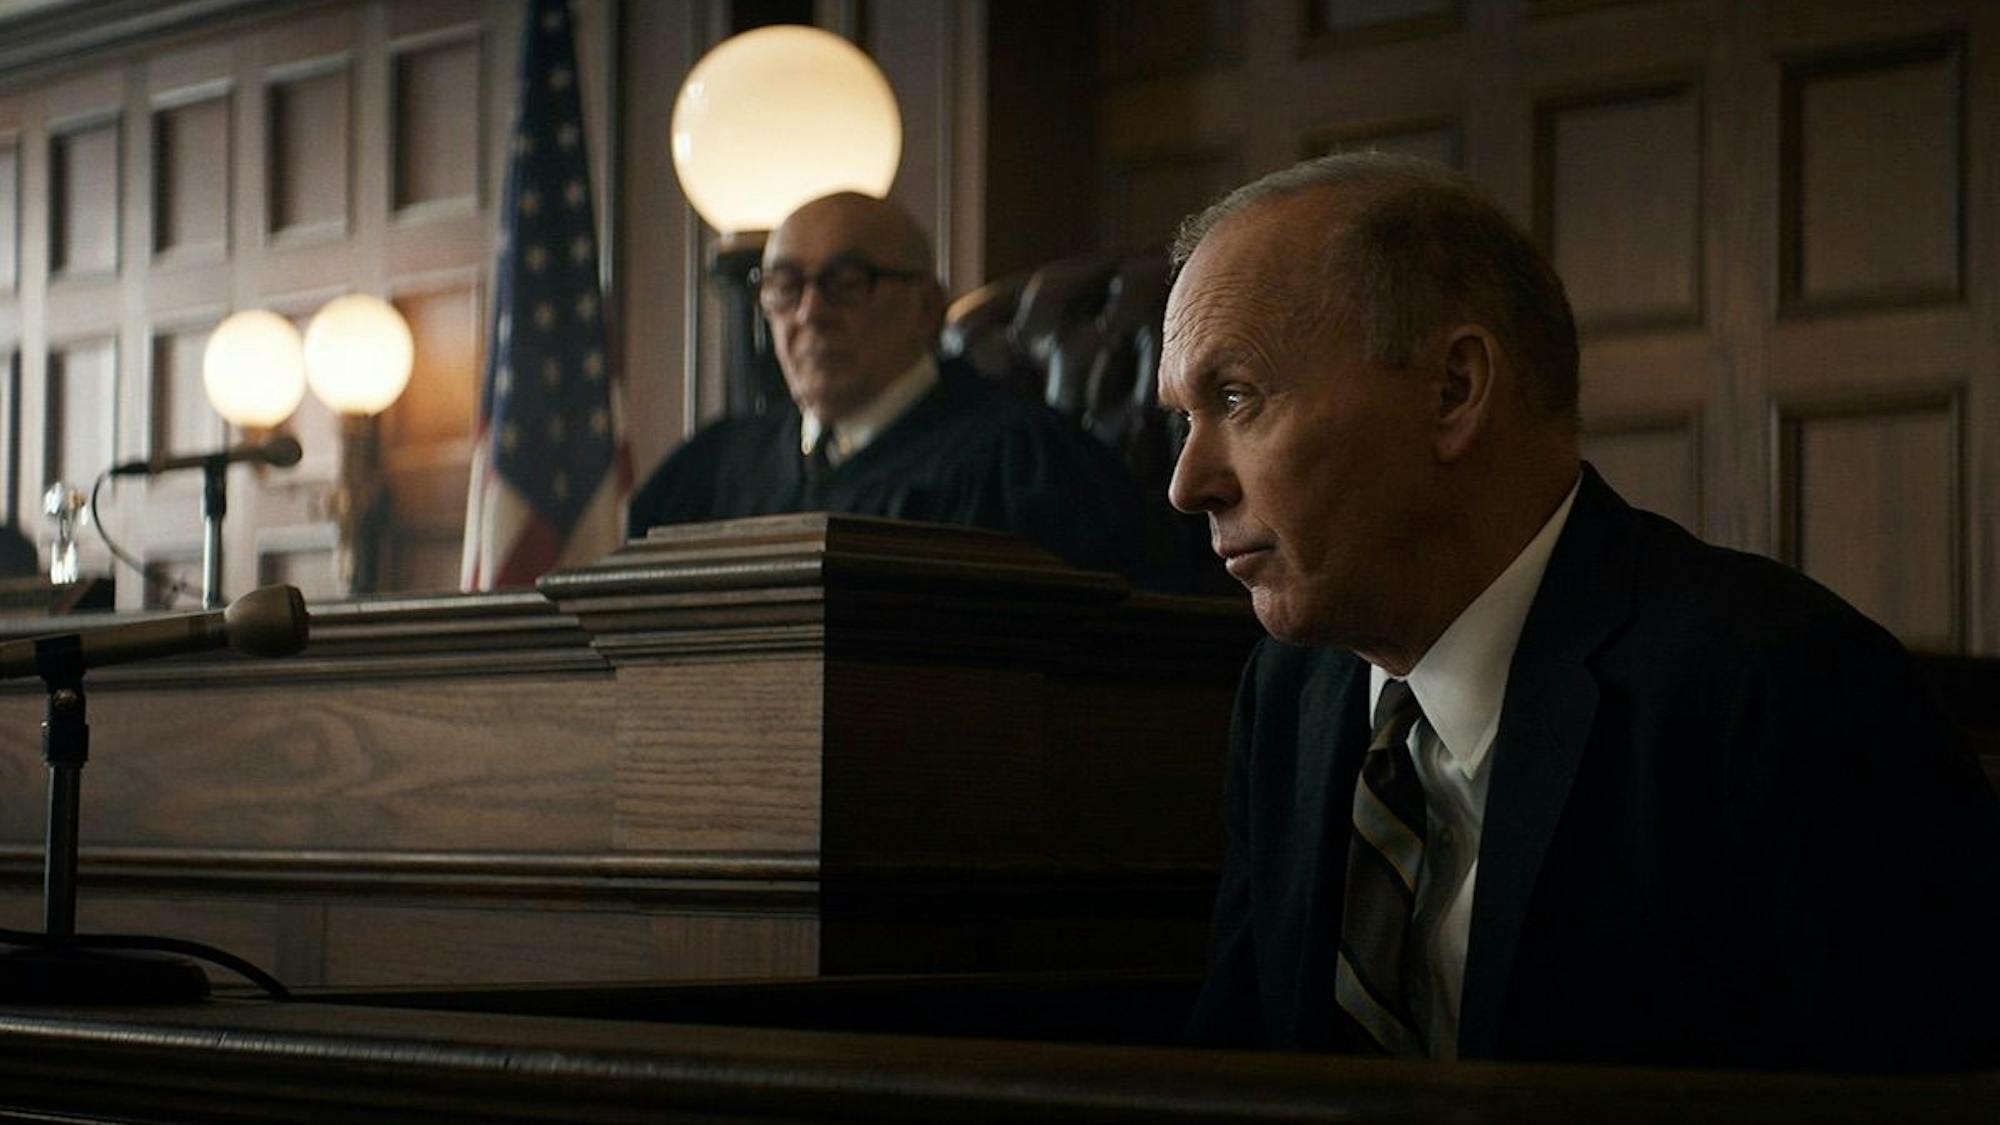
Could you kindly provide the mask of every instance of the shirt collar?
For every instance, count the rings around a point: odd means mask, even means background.
[[[935,357],[925,352],[866,406],[834,424],[827,452],[829,464],[837,464],[855,455],[899,418],[938,382],[940,376]],[[809,454],[827,425],[810,411],[802,411],[801,430],[801,454]]]
[[[1427,722],[1460,772],[1469,777],[1480,769],[1496,736],[1511,665],[1524,623],[1579,488],[1575,484],[1560,505],[1519,554],[1451,624],[1412,669],[1407,679]],[[1371,708],[1390,676],[1379,667],[1371,667]]]

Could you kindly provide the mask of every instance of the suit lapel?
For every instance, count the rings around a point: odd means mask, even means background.
[[[1598,683],[1587,661],[1599,646],[1629,615],[1633,569],[1627,527],[1632,513],[1587,464],[1577,499],[1550,559],[1513,660],[1495,749],[1481,844],[1460,1015],[1460,1052],[1466,1058],[1493,1057],[1501,1043],[1502,1019],[1524,925],[1538,877],[1587,747],[1598,703]]]

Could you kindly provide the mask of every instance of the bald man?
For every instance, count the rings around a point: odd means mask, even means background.
[[[939,362],[933,354],[946,305],[925,234],[907,213],[885,200],[844,192],[806,203],[785,220],[769,237],[756,285],[792,402],[762,416],[726,418],[703,429],[665,461],[632,500],[629,533],[641,537],[653,525],[819,510],[975,526],[1019,534],[1078,566],[1132,573],[1145,567],[1137,546],[1140,499],[1109,450],[1045,407],[995,386],[958,361]]]

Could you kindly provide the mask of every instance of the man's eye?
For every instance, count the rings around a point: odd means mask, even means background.
[[[830,266],[819,275],[818,282],[823,290],[843,298],[865,295],[870,287],[871,280],[869,271],[863,267],[851,264]]]
[[[1249,403],[1251,396],[1247,389],[1239,386],[1225,386],[1219,390],[1217,396],[1220,403],[1226,413],[1234,413]]]

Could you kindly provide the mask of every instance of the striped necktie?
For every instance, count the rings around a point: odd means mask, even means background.
[[[1387,1051],[1400,1057],[1426,1057],[1427,1049],[1412,1002],[1412,982],[1422,967],[1411,924],[1424,846],[1426,807],[1423,789],[1414,769],[1407,739],[1421,713],[1407,682],[1393,679],[1384,687],[1375,710],[1373,736],[1355,789],[1352,839],[1349,845],[1336,995],[1339,1005]]]

